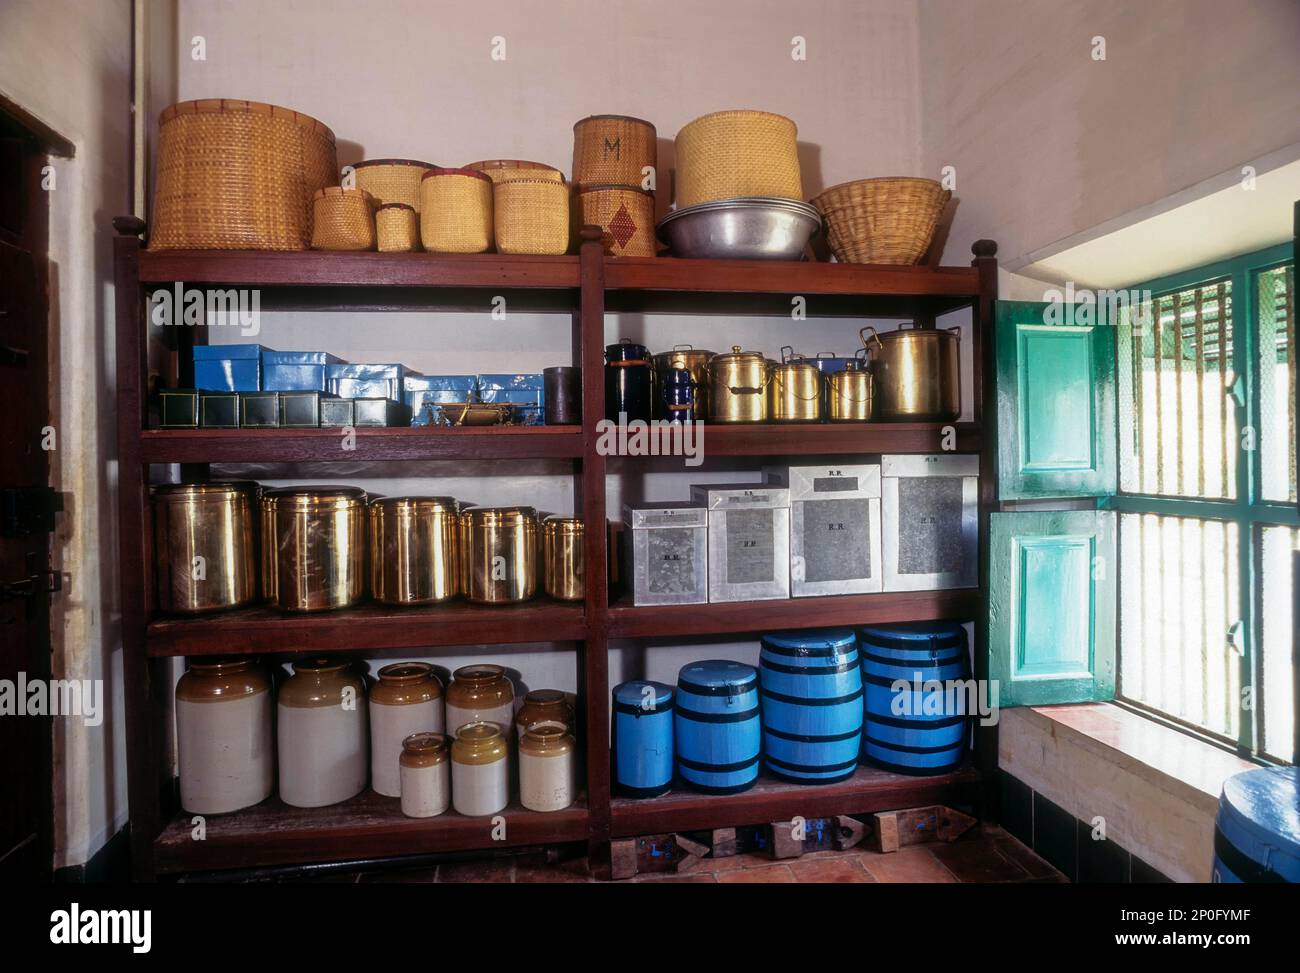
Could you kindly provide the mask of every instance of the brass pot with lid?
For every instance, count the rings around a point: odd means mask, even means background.
[[[695,348],[689,344],[677,344],[671,351],[658,353],[652,356],[655,385],[654,404],[654,418],[669,419],[667,407],[662,396],[664,378],[674,369],[683,369],[689,372],[695,388],[696,413],[700,416],[708,416],[708,363],[715,356],[714,352]]]
[[[535,595],[537,586],[538,516],[535,508],[524,506],[508,507],[470,507],[460,514],[462,589],[468,601],[480,603],[510,603],[528,600]]]
[[[875,418],[890,420],[930,421],[949,421],[957,419],[961,412],[958,328],[941,329],[913,325],[882,334],[869,326],[860,331],[875,381]]]
[[[460,594],[458,503],[454,498],[430,496],[378,497],[369,506],[370,593],[380,603],[400,605],[432,604],[448,600]]]
[[[260,486],[248,480],[194,484],[166,484],[153,487],[154,551],[159,609],[165,612],[192,614],[241,607],[256,599],[256,512]]]
[[[868,369],[850,368],[826,376],[828,413],[827,418],[833,422],[863,422],[873,418],[875,391],[875,382],[873,374]]]
[[[721,423],[755,423],[767,421],[769,415],[768,386],[772,364],[762,353],[742,350],[740,346],[733,346],[731,352],[712,356],[708,365],[709,421]]]
[[[366,528],[366,491],[351,487],[313,487],[286,487],[267,493],[273,508],[274,533],[268,540],[276,545],[277,579],[274,603],[284,611],[311,612],[348,607],[361,601],[365,594]]]
[[[581,601],[585,595],[584,574],[585,555],[584,550],[585,524],[581,518],[550,516],[542,524],[542,549],[543,589],[548,596],[561,600],[572,601]]]
[[[787,346],[782,349],[783,361],[771,369],[769,384],[769,413],[773,422],[810,422],[819,420],[822,397],[822,372],[816,365],[797,355]]]

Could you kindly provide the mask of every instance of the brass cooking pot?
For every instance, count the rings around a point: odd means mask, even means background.
[[[351,487],[291,487],[270,491],[267,495],[273,507],[274,533],[263,541],[276,543],[277,577],[274,603],[281,609],[294,612],[314,612],[348,607],[361,601],[365,595],[366,526],[366,491]]]
[[[770,419],[775,422],[811,422],[820,420],[820,406],[822,398],[822,373],[815,365],[805,362],[787,361],[771,369],[768,391]]]
[[[377,498],[369,506],[369,556],[371,593],[376,600],[384,604],[411,605],[438,603],[454,598],[460,593],[458,503],[451,497],[411,496]]]
[[[740,346],[733,346],[732,352],[713,356],[708,365],[709,421],[721,423],[757,423],[767,421],[769,413],[768,386],[772,364],[760,353],[741,350]]]
[[[192,614],[241,607],[256,598],[255,516],[259,485],[251,482],[218,482],[201,484],[164,484],[152,488],[155,537],[154,546],[159,608],[165,612]]]
[[[542,524],[542,547],[543,587],[546,594],[557,599],[571,601],[582,600],[585,594],[584,577],[584,524],[581,519],[553,516],[547,518]]]
[[[471,507],[460,513],[460,538],[463,593],[470,602],[499,604],[526,601],[536,594],[538,541],[538,515],[533,507],[513,507]]]
[[[875,382],[873,374],[867,369],[852,368],[827,375],[828,395],[828,420],[837,422],[866,421],[872,419],[875,395]]]
[[[695,404],[697,416],[704,417],[708,415],[708,363],[716,354],[711,351],[694,349],[690,344],[678,344],[670,351],[652,355],[654,386],[654,418],[669,419],[663,396],[663,381],[672,369],[684,369],[688,371],[695,386]]]
[[[912,326],[881,334],[869,326],[860,331],[875,380],[875,419],[922,421],[952,421],[960,416],[959,328],[942,329]]]

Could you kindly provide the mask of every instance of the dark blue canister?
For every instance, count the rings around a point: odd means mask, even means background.
[[[690,370],[674,368],[668,371],[662,380],[661,394],[663,398],[662,413],[665,419],[670,422],[686,423],[695,421],[700,418],[697,402],[697,387]]]
[[[689,664],[680,670],[676,697],[674,733],[679,776],[694,789],[707,793],[730,794],[747,790],[756,782],[759,768],[761,740],[757,671],[751,666],[734,661],[710,660]]]
[[[622,414],[628,422],[639,420],[647,422],[651,419],[652,391],[652,368],[648,348],[624,339],[618,343],[605,347],[605,396],[606,418],[618,422]]]
[[[658,796],[670,788],[674,771],[673,712],[673,688],[657,682],[638,680],[622,683],[613,690],[612,737],[616,789],[628,797],[645,798]]]
[[[1300,883],[1300,769],[1293,767],[1276,767],[1247,771],[1233,776],[1225,782],[1216,819],[1212,880],[1216,883]]]

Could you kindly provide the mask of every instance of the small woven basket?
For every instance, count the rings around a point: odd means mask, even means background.
[[[516,179],[497,183],[494,188],[494,220],[498,252],[512,254],[565,254],[570,246],[570,187],[562,182]]]
[[[332,186],[317,191],[314,197],[314,217],[311,244],[311,249],[338,251],[373,250],[376,243],[374,199],[363,190]]]
[[[646,168],[655,168],[657,146],[655,125],[641,119],[619,115],[594,115],[574,124],[574,156],[572,174],[573,184],[580,189],[590,186],[643,186]]]
[[[377,249],[381,252],[411,252],[419,249],[419,218],[415,209],[406,203],[388,203],[378,207],[375,216]]]
[[[939,219],[951,196],[951,192],[932,179],[905,177],[884,177],[853,181],[831,187],[811,201],[825,218],[828,246],[840,262],[914,265],[923,257],[930,245]]]
[[[495,183],[521,179],[563,182],[564,178],[561,171],[545,164],[523,160],[483,160],[470,163],[464,168],[485,173]]]
[[[418,211],[419,207],[420,185],[424,173],[435,167],[427,163],[413,160],[390,159],[358,161],[354,167],[356,187],[370,193],[379,207],[389,203],[403,203]]]
[[[605,255],[655,257],[655,230],[654,197],[652,193],[630,186],[589,186],[578,190],[573,207],[575,230],[583,225],[599,225],[602,231],[601,241]]]
[[[149,249],[228,249],[303,250],[310,245],[314,192],[337,181],[336,141],[330,129],[310,116],[268,104],[238,100],[213,99],[177,103],[160,113],[156,183],[150,230]]]
[[[734,110],[713,113],[696,119],[682,128],[676,136],[676,202],[679,209],[707,202],[745,197],[770,197],[802,200],[803,196],[795,122],[783,116],[760,111]]]
[[[479,253],[488,251],[493,246],[493,182],[484,173],[468,169],[447,169],[435,168],[426,173],[421,183],[420,232],[421,241],[426,251],[446,253]]]

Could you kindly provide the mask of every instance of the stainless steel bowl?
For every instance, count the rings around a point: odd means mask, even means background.
[[[669,246],[675,256],[691,258],[800,260],[811,237],[821,228],[821,216],[813,206],[795,200],[772,198],[739,198],[700,204],[671,212],[657,224],[658,237]]]

